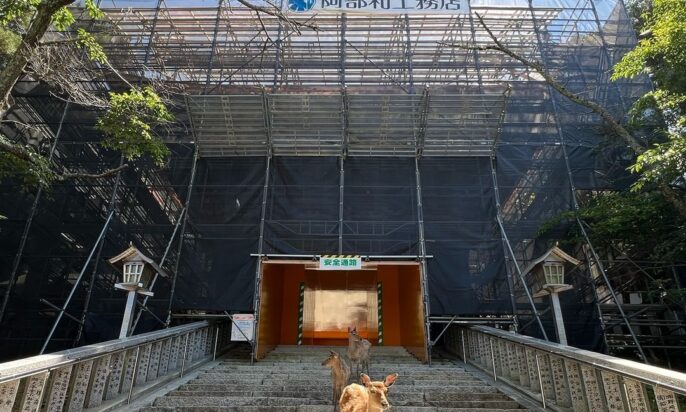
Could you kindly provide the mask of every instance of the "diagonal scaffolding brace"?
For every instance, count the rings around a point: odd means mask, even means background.
[[[159,267],[162,268],[165,263],[172,245],[172,244],[181,225],[181,223],[185,215],[186,208],[184,207],[181,211],[178,217],[174,230],[166,247],[165,251],[161,260],[160,259]],[[140,303],[140,308],[136,316],[131,328],[131,334],[134,334],[136,328],[144,310],[152,314],[152,313],[146,306],[150,296],[146,295],[142,303]],[[155,273],[155,274],[150,284],[148,289],[152,291],[159,277],[159,273]]]
[[[40,354],[44,353],[66,310],[73,296],[79,285],[92,258],[102,241],[114,214],[114,210],[111,210],[106,221],[81,270],[65,302],[60,310],[58,315],[54,322],[52,327],[39,353]]]
[[[188,219],[188,210],[190,205],[199,156],[199,147],[196,141],[192,166],[184,209],[187,212],[182,216],[182,220],[176,257],[176,261],[174,266],[174,270],[172,274],[171,285],[167,314],[166,327],[170,327],[172,316],[172,308],[180,264],[180,261],[183,249],[183,242]]]
[[[619,312],[625,323],[634,342],[644,363],[648,362],[642,347],[620,303],[603,266],[578,215],[579,208],[573,176],[566,147],[566,143],[564,137],[559,121],[559,116],[556,97],[557,96],[550,85],[546,83],[556,122],[555,122],[557,133],[559,139],[570,186],[572,205],[574,211],[577,215],[575,219],[581,231],[585,241],[598,268],[605,284],[608,289]],[[532,0],[528,0],[528,4],[538,45],[540,50],[544,67],[548,69],[548,62],[539,27]]]

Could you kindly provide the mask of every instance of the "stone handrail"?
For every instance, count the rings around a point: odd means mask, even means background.
[[[0,412],[16,410],[77,411],[89,408],[108,409],[130,402],[133,398],[182,375],[190,369],[215,357],[217,350],[225,346],[229,338],[230,328],[226,323],[211,324],[203,321],[138,335],[49,354],[37,356],[0,364]]]
[[[499,381],[516,389],[541,403],[544,408],[559,411],[575,411],[678,412],[686,394],[686,374],[627,360],[541,340],[485,326],[460,327],[456,326],[449,329],[444,336],[447,347],[459,354],[462,359]]]

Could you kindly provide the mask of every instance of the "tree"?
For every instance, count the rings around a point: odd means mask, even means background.
[[[71,103],[101,109],[103,113],[96,127],[105,135],[101,143],[105,147],[120,151],[128,162],[146,154],[161,166],[170,151],[156,135],[157,126],[170,124],[174,119],[157,90],[162,84],[141,86],[129,84],[109,62],[103,49],[93,35],[84,27],[74,27],[76,19],[68,7],[75,0],[5,0],[0,3],[0,126],[10,124],[24,128],[31,127],[6,117],[12,106],[11,92],[18,80],[25,76],[47,83],[62,98]],[[25,187],[48,187],[52,181],[76,178],[98,178],[112,176],[129,166],[125,163],[119,167],[94,174],[74,173],[62,169],[52,161],[46,150],[38,150],[27,143],[25,139],[10,139],[0,130],[0,179],[10,176],[20,179]],[[106,70],[127,85],[130,90],[123,92],[113,92],[105,99],[80,87],[79,80],[93,81],[102,70]],[[258,14],[263,13],[275,16],[283,21],[297,32],[303,27],[316,30],[316,26],[309,23],[295,21],[282,14],[278,8],[254,5],[246,0],[238,0],[241,4],[252,9]],[[105,16],[92,0],[84,0],[85,13],[93,20],[103,20]],[[41,41],[51,25],[62,35],[59,41]],[[80,73],[86,73],[85,78],[75,78]],[[49,58],[56,55],[59,61]]]
[[[0,68],[0,121],[25,129],[31,127],[16,120],[6,118],[12,105],[11,92],[18,80],[24,76],[29,76],[35,80],[46,82],[70,103],[87,105],[105,110],[97,126],[104,135],[103,146],[119,150],[126,160],[133,160],[145,154],[149,154],[158,165],[162,165],[169,152],[167,148],[151,131],[155,126],[173,122],[173,117],[162,100],[152,88],[130,86],[130,91],[121,93],[111,92],[108,98],[103,98],[92,92],[84,90],[73,76],[78,72],[93,73],[92,66],[108,67],[116,74],[116,70],[112,69],[102,48],[91,34],[84,28],[70,30],[76,19],[67,7],[74,0],[7,0],[0,5],[0,51],[6,58],[6,63]],[[125,163],[116,168],[93,174],[85,173],[73,173],[58,167],[45,150],[38,150],[22,138],[13,140],[0,133],[0,178],[12,176],[20,179],[25,187],[47,187],[56,179],[61,180],[75,178],[98,178],[112,176],[129,166]],[[91,0],[85,0],[85,9],[90,19],[99,20],[105,16]],[[41,40],[52,24],[61,34],[61,40],[51,43],[42,43]],[[59,64],[54,60],[45,60],[52,54],[59,54]]]
[[[630,127],[614,116],[609,110],[598,103],[575,94],[554,78],[541,62],[524,57],[500,41],[486,24],[481,15],[477,14],[478,20],[494,44],[485,46],[473,46],[449,43],[448,46],[471,50],[483,51],[490,50],[506,54],[536,72],[557,92],[574,103],[587,108],[598,115],[615,135],[620,138],[637,157],[636,162],[630,169],[641,175],[635,188],[639,189],[647,181],[652,182],[655,187],[678,212],[681,217],[686,219],[686,201],[682,192],[669,177],[682,176],[686,170],[686,145],[683,141],[683,123],[674,123],[681,128],[680,139],[673,139],[646,149],[641,139],[634,136]],[[669,69],[660,69],[660,73],[672,73],[672,77],[683,76],[683,64],[686,60],[686,47],[681,43],[686,42],[686,23],[683,19],[683,0],[653,0],[654,4],[663,3],[663,8],[655,7],[651,9],[654,14],[645,19],[648,25],[656,30],[652,35],[659,39],[652,42],[642,41],[636,49],[628,54],[618,65],[612,78],[616,78],[638,75],[637,67],[642,67],[650,59],[663,58],[659,63],[669,65]],[[668,99],[658,100],[658,95],[649,95],[656,103],[656,110],[660,110],[666,116],[674,115],[674,108],[684,106],[685,101],[682,95],[671,95]],[[645,111],[640,111],[640,105],[645,105],[649,97],[639,101],[633,112],[644,115]],[[681,35],[678,41],[671,40]]]
[[[686,170],[686,69],[686,3],[682,0],[653,0],[649,3],[636,1],[632,6],[638,18],[638,29],[641,34],[641,38],[637,46],[631,51],[615,66],[612,79],[633,78],[642,74],[648,74],[652,79],[655,89],[641,97],[631,111],[631,121],[639,126],[647,120],[656,122],[661,125],[662,141],[656,143],[640,154],[631,169],[641,176],[634,187],[639,190],[646,185],[668,185],[684,189]]]

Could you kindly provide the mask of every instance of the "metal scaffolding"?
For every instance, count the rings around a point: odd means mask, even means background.
[[[12,270],[0,276],[5,281],[1,335],[16,354],[37,350],[51,326],[64,312],[38,302],[67,302],[81,314],[85,340],[96,340],[107,334],[101,326],[118,322],[123,299],[111,289],[116,277],[102,261],[132,242],[172,269],[172,279],[157,279],[155,297],[141,303],[153,315],[136,322],[139,330],[157,327],[143,322],[159,316],[169,324],[173,310],[218,312],[259,311],[260,259],[268,254],[311,255],[330,253],[414,257],[422,261],[427,337],[431,331],[431,318],[453,322],[468,319],[512,319],[520,331],[535,323],[539,335],[546,337],[552,321],[542,301],[534,299],[520,270],[557,239],[537,234],[542,222],[577,205],[576,190],[611,190],[616,159],[597,155],[600,119],[556,97],[540,76],[516,60],[492,50],[465,50],[450,45],[487,46],[492,40],[476,18],[477,12],[497,38],[525,57],[538,60],[570,90],[593,99],[619,114],[647,89],[646,79],[610,83],[608,67],[636,42],[622,1],[562,0],[470,0],[471,13],[452,15],[379,15],[319,13],[289,16],[319,29],[296,28],[274,16],[250,10],[232,1],[137,0],[126,7],[112,1],[101,2],[106,18],[92,26],[113,65],[127,80],[143,85],[162,81],[169,87],[178,123],[163,136],[172,153],[167,166],[157,170],[147,158],[135,162],[119,176],[117,214],[107,214],[113,180],[60,182],[49,199],[15,195],[16,187],[3,186],[0,195],[13,201],[3,225],[2,262]],[[120,157],[98,146],[97,113],[82,107],[64,107],[47,86],[21,81],[11,115],[50,134],[56,162],[71,170],[94,173],[116,165]],[[72,293],[89,246],[100,244],[89,287]],[[64,322],[54,331],[53,346],[69,345],[74,331]],[[126,89],[120,79],[105,75],[106,81],[87,84],[104,92]],[[581,308],[575,331],[586,331],[599,320]],[[33,312],[36,332],[26,330],[17,319]],[[13,139],[26,138],[7,124],[2,131]],[[106,235],[98,236],[104,220],[111,226]],[[598,349],[596,343],[579,341],[578,345]],[[179,239],[175,254],[169,251],[175,238]],[[611,274],[604,287],[613,289]]]

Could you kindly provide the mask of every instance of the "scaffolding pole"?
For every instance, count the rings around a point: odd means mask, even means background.
[[[617,308],[623,320],[626,325],[644,363],[649,364],[648,360],[639,341],[637,336],[634,331],[627,316],[618,300],[616,293],[598,256],[583,225],[578,216],[578,206],[576,203],[575,193],[573,193],[576,214],[577,212],[576,220],[579,227],[593,257],[605,284],[608,289]],[[567,156],[565,150],[565,160],[569,171],[569,168]],[[572,191],[574,189],[572,181],[570,176],[570,185],[572,185]],[[605,334],[605,330],[603,330],[603,335]],[[595,302],[599,305],[598,301]]]
[[[81,338],[82,333],[89,307],[94,285],[97,278],[97,273],[104,245],[104,239],[100,243],[94,261],[93,269],[88,282],[88,287],[81,317],[81,322],[78,327],[76,335],[73,342],[73,346],[76,346]],[[109,200],[108,213],[114,213],[116,210],[117,202],[116,198],[119,188],[121,180],[121,169],[117,173],[115,182],[111,196]],[[120,159],[119,168],[124,164],[124,156],[122,155]]]
[[[496,211],[496,216],[502,219],[501,210],[500,192],[497,177],[497,146],[502,129],[502,125],[504,121],[508,102],[511,95],[511,89],[509,85],[504,94],[505,101],[503,107],[500,117],[499,124],[500,124],[491,149],[490,160],[490,166]],[[514,323],[514,328],[515,332],[519,332],[518,310],[517,312],[516,301],[514,290],[514,281],[512,271],[509,265],[509,255],[507,251],[507,245],[504,237],[501,232],[501,238],[505,263],[505,270]]]
[[[252,347],[253,347],[252,360],[255,356],[254,348],[258,338],[258,328],[260,312],[260,290],[262,278],[262,260],[266,214],[270,175],[271,160],[271,156],[266,156],[265,174],[265,178],[263,186],[262,200],[259,229],[258,251],[256,266],[253,303],[254,311],[254,339]]]
[[[254,290],[253,297],[254,325],[254,338],[251,344],[252,349],[251,362],[255,359],[255,350],[259,335],[259,330],[258,326],[259,322],[261,296],[260,291],[262,279],[262,266],[265,226],[267,206],[273,147],[271,136],[271,122],[269,110],[270,105],[265,91],[263,91],[264,111],[264,122],[267,133],[268,141],[268,152],[265,161],[265,174],[262,195],[262,200],[260,216],[258,246],[258,254],[256,262]],[[275,69],[275,77],[276,75],[276,67]]]
[[[150,33],[148,43],[146,46],[142,69],[145,71],[146,70],[146,66],[149,60],[149,56],[152,48],[153,40],[155,34],[161,8],[163,0],[158,0],[156,5],[155,12]],[[141,85],[145,77],[145,73],[143,72],[139,81],[139,85]]]
[[[174,230],[165,249],[163,256],[160,261],[159,267],[162,268],[166,261],[167,257],[182,221],[186,211],[185,206],[181,211],[177,219]],[[131,327],[131,335],[133,335],[144,310],[150,311],[146,306],[150,296],[146,295],[143,301],[140,305],[140,308],[135,318]],[[148,288],[151,293],[160,275],[157,271],[154,276]]]
[[[428,292],[428,272],[426,254],[426,248],[424,232],[423,207],[422,199],[421,178],[419,166],[419,157],[415,157],[416,196],[418,232],[418,256],[421,266],[421,277],[423,301],[423,307],[425,323],[425,334],[427,342],[426,346],[429,364],[431,366],[431,357],[432,351],[430,343],[430,304]]]
[[[579,207],[576,195],[576,190],[569,160],[566,148],[566,142],[559,121],[559,115],[556,97],[556,93],[552,88],[550,84],[546,83],[547,88],[552,106],[556,129],[560,143],[568,178],[571,194],[572,206],[576,216],[576,221],[589,248],[597,266],[619,312],[624,321],[644,363],[648,362],[642,347],[619,301],[601,262],[595,250],[585,229],[578,216]],[[540,50],[543,65],[546,71],[549,71],[548,62],[534,10],[532,0],[528,0],[528,4],[531,15],[538,46]]]
[[[348,99],[345,75],[346,49],[346,39],[347,15],[342,13],[340,19],[340,42],[339,79],[342,87],[341,94],[341,128],[342,138],[341,153],[339,159],[339,202],[338,219],[339,223],[338,240],[338,253],[343,254],[344,208],[344,196],[345,174],[344,166],[348,151],[348,143],[349,139],[348,130],[348,125],[349,119],[348,114]]]
[[[68,306],[75,292],[78,287],[83,276],[95,252],[102,240],[108,228],[114,214],[113,209],[109,214],[107,219],[82,268],[65,302],[60,310],[58,315],[53,324],[52,328],[47,337],[39,353],[40,354],[44,353]]]
[[[603,312],[601,307],[595,280],[593,277],[592,269],[592,265],[590,264],[591,260],[588,256],[587,251],[585,247],[587,245],[582,245],[582,251],[586,260],[589,272],[588,276],[588,280],[591,287],[592,293],[598,316],[599,323],[600,323],[603,341],[605,345],[605,353],[608,353],[610,348],[605,332],[607,329],[603,316]]]
[[[218,34],[222,8],[223,2],[225,0],[218,0],[218,5],[214,29],[209,58],[207,71],[206,82],[202,93],[206,93],[207,90],[210,84],[211,74],[212,69],[214,60]]]
[[[602,46],[601,49],[608,64],[608,68],[599,67],[598,72],[602,74],[609,72],[609,68],[614,66],[610,53],[608,52],[609,48],[606,38],[605,32],[601,23],[594,0],[589,2],[591,6],[592,11],[601,41]],[[614,81],[610,81],[608,86],[615,88],[616,92],[624,112],[628,108],[620,89],[618,83]],[[622,3],[621,7],[625,8],[624,4]]]
[[[172,275],[167,314],[165,322],[167,328],[170,326],[172,317],[172,309],[178,274],[183,247],[185,233],[188,220],[189,209],[199,156],[199,144],[195,141],[194,153],[192,167],[189,180],[188,191],[184,208],[186,212],[182,217],[183,221],[181,224],[181,228],[179,236],[179,241],[177,249],[176,258]]]
[[[2,303],[0,307],[0,326],[2,323],[11,294],[11,291],[16,281],[16,277],[18,269],[28,237],[37,208],[43,192],[42,185],[37,191],[26,222],[25,223],[20,243],[14,258],[8,281],[7,288],[5,291]],[[64,108],[55,136],[55,138],[48,157],[48,164],[52,160],[63,128],[63,125],[70,103],[66,101]]]
[[[338,253],[341,254],[343,253],[343,232],[344,198],[344,186],[345,180],[344,169],[345,157],[340,155],[339,160],[340,165],[339,176],[339,197],[338,218],[339,222],[338,245]]]
[[[272,93],[275,93],[277,88],[277,83],[282,65],[280,64],[281,54],[282,33],[283,29],[282,20],[278,18],[277,38],[275,44],[275,59],[273,76]],[[279,10],[283,10],[283,0],[280,0]],[[268,36],[267,32],[264,34]]]
[[[430,303],[428,291],[428,276],[427,255],[424,228],[423,208],[421,178],[419,164],[419,160],[422,155],[422,149],[425,129],[426,111],[428,111],[428,88],[425,88],[422,95],[426,100],[420,113],[414,113],[414,121],[416,125],[414,131],[415,157],[414,157],[416,205],[417,209],[418,249],[417,257],[421,266],[421,281],[424,319],[425,338],[426,340],[425,345],[429,366],[432,362],[432,350],[430,330]],[[416,95],[414,84],[411,45],[411,30],[409,22],[409,15],[404,14],[405,44],[405,54],[408,72],[409,90],[407,94]]]
[[[539,316],[538,312],[535,306],[532,295],[526,283],[524,276],[518,263],[510,242],[509,241],[503,222],[499,213],[498,212],[497,221],[499,226],[508,251],[512,257],[512,261],[514,265],[520,281],[522,284],[526,293],[528,301],[532,308],[534,316],[543,336],[545,340],[549,340]]]
[[[511,258],[519,279],[523,287],[532,310],[534,319],[528,323],[522,330],[526,329],[531,322],[536,322],[545,340],[549,340],[532,296],[517,260],[517,258],[511,245],[505,229],[502,217],[499,187],[497,176],[496,153],[499,136],[502,128],[499,128],[491,150],[490,161],[490,166],[492,179],[494,190],[494,197],[496,205],[496,220],[500,230],[504,251],[508,285],[515,324],[515,329],[518,330],[518,319],[514,289],[514,282],[511,270],[508,264]],[[500,118],[500,124],[502,125],[505,116],[507,104],[512,91],[509,85],[504,94],[505,103]]]
[[[467,0],[469,13],[468,12],[470,26],[471,40],[473,48],[472,52],[475,64],[477,75],[477,80],[479,92],[483,92],[483,82],[481,70],[480,59],[479,53],[477,51],[477,46],[476,39],[477,37],[474,22],[473,15],[471,11],[472,9],[471,0]]]
[[[408,14],[404,14],[405,43],[405,50],[404,57],[406,62],[408,74],[408,78],[410,87],[409,92],[411,94],[415,94],[414,81],[413,64],[412,59],[411,38],[410,19]]]

